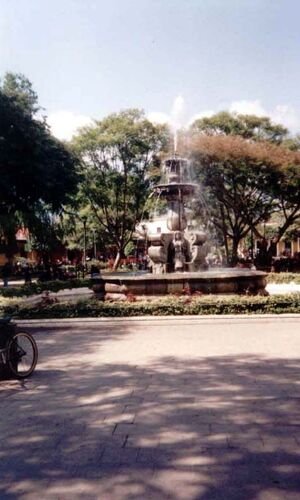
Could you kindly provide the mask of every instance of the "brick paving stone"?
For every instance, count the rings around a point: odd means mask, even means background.
[[[300,388],[299,384],[300,362],[299,318],[244,318],[235,320],[226,318],[172,319],[157,319],[153,322],[130,320],[51,324],[46,322],[32,326],[40,351],[39,365],[33,377],[26,381],[3,380],[0,384],[1,417],[0,436],[0,498],[4,500],[64,499],[139,500],[143,499],[199,500],[226,499],[293,500],[300,495],[300,423],[299,416]]]

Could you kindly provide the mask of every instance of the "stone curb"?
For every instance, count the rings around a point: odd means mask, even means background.
[[[65,318],[43,319],[14,320],[19,324],[25,325],[28,324],[49,324],[53,325],[57,324],[80,323],[121,323],[125,321],[128,322],[150,322],[154,323],[157,322],[179,321],[183,323],[190,321],[199,321],[222,320],[239,320],[250,321],[260,319],[268,320],[269,319],[276,319],[280,320],[287,319],[300,319],[300,313],[296,313],[294,314],[257,314],[225,315],[205,315],[161,316],[156,316],[116,317],[82,318]]]

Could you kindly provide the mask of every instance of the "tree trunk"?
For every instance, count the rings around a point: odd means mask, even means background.
[[[228,245],[227,228],[225,220],[224,208],[221,204],[220,206],[220,210],[222,223],[222,231],[224,240],[224,244],[226,256],[226,260],[227,264],[230,262],[230,258]]]
[[[224,243],[226,258],[226,263],[228,264],[230,260],[228,244],[227,234],[224,233],[223,235],[224,237]]]
[[[234,266],[237,264],[238,260],[238,247],[240,240],[240,238],[238,237],[233,237],[232,244],[232,248],[231,257],[230,261],[232,266]]]
[[[48,251],[44,250],[41,251],[41,252],[43,263],[46,265],[48,265],[50,261],[50,256]]]
[[[116,256],[115,259],[113,266],[113,271],[115,271],[118,267],[121,259],[121,255],[119,251],[118,251]]]
[[[124,254],[124,249],[122,248],[120,249],[119,249],[115,258],[115,260],[113,266],[113,271],[117,270],[117,269],[119,266],[121,259],[123,259],[125,257]]]
[[[12,262],[13,260],[14,255],[18,252],[17,242],[15,236],[10,234],[9,236],[8,234],[7,241],[5,250],[5,254],[9,262]]]

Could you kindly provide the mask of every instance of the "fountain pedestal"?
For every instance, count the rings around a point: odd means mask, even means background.
[[[193,196],[198,188],[197,185],[186,181],[188,170],[188,165],[187,160],[175,156],[173,158],[166,160],[164,169],[166,176],[166,183],[158,185],[154,187],[154,193],[159,195],[160,198],[166,200],[168,206],[167,221],[167,227],[170,232],[161,235],[149,234],[148,239],[151,244],[148,250],[148,253],[153,274],[157,274],[174,272],[197,271],[207,268],[206,257],[208,250],[206,242],[206,236],[204,232],[191,232],[187,230],[187,220],[185,212],[185,204],[187,200]]]

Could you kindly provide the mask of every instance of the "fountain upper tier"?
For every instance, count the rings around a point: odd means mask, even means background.
[[[156,185],[153,189],[154,193],[161,195],[166,198],[172,197],[176,196],[179,199],[184,196],[191,196],[195,193],[198,188],[198,184],[188,183],[177,183],[169,183]]]
[[[177,198],[179,201],[182,197],[191,196],[195,193],[198,188],[197,184],[191,182],[190,167],[189,163],[186,159],[178,157],[175,153],[174,157],[167,159],[164,163],[163,175],[166,182],[158,184],[154,188],[154,193],[158,194],[166,198]]]
[[[190,183],[191,179],[190,168],[190,164],[185,158],[181,158],[175,154],[173,157],[168,159],[164,161],[163,172],[167,184],[174,183]]]

